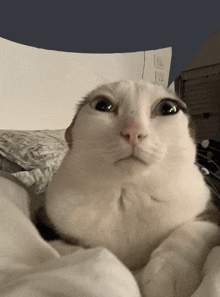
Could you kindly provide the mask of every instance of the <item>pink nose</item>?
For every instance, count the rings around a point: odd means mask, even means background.
[[[133,148],[139,145],[147,135],[144,132],[143,134],[143,129],[141,129],[140,125],[135,122],[132,122],[122,130],[120,134]]]

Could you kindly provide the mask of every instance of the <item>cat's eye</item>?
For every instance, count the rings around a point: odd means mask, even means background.
[[[157,116],[164,116],[173,115],[177,113],[180,109],[180,107],[178,103],[174,100],[164,99],[166,100],[161,100],[156,106],[153,112],[154,115]]]
[[[99,97],[95,99],[91,102],[91,107],[96,110],[103,112],[114,112],[116,108],[115,106],[108,98],[104,97]]]

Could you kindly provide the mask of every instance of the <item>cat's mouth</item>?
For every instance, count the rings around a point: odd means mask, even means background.
[[[132,154],[115,162],[116,164],[123,161],[132,161],[141,163],[145,165],[147,165],[147,163],[143,160],[139,158]]]

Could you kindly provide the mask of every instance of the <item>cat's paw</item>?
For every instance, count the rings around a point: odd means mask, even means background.
[[[173,253],[169,253],[171,254],[153,258],[148,264],[142,271],[140,276],[139,283],[142,294],[143,297],[190,297],[200,284],[201,280],[201,273],[197,267],[192,263],[190,263],[181,257]]]

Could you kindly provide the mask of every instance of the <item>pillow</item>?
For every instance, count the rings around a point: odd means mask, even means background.
[[[33,191],[38,194],[44,192],[53,175],[57,170],[68,149],[67,143],[64,138],[65,129],[61,130],[42,130],[30,131],[8,130],[0,130],[0,155],[1,155],[8,160],[17,164],[18,166],[24,170],[11,174],[18,178],[28,186],[31,186]]]

